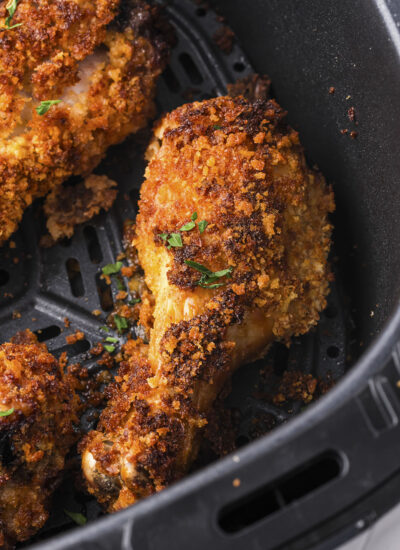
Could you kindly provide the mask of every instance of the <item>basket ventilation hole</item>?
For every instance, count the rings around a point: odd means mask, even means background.
[[[84,296],[84,287],[80,267],[79,261],[73,258],[69,258],[66,263],[66,267],[72,294],[76,297]]]
[[[191,56],[187,53],[183,53],[179,56],[179,60],[181,64],[189,78],[192,83],[197,85],[203,83],[203,78],[199,70],[193,60]]]
[[[8,272],[6,270],[0,269],[0,286],[4,286],[8,282],[10,277]]]
[[[331,452],[318,457],[311,462],[297,469],[272,485],[266,486],[246,496],[240,500],[223,508],[219,515],[218,522],[223,531],[230,533],[238,532],[278,511],[286,508],[292,503],[298,501],[339,476],[341,471],[341,460],[336,453]]]
[[[163,78],[168,89],[173,93],[177,93],[179,92],[181,87],[180,86],[179,82],[175,74],[172,70],[170,66],[167,66],[163,73]]]
[[[100,278],[100,275],[97,275],[96,280],[96,286],[101,306],[104,311],[111,311],[113,308],[113,301],[111,289],[111,285],[107,285],[107,284],[104,280]]]
[[[56,325],[52,325],[45,328],[37,330],[35,333],[39,342],[43,342],[52,339],[56,337],[61,333],[61,329],[57,326]]]
[[[245,65],[241,62],[235,62],[233,66],[233,67],[235,71],[240,73],[244,71],[245,67]]]
[[[66,345],[52,352],[55,357],[58,358],[60,357],[62,353],[66,352],[69,358],[72,358],[85,352],[89,350],[90,344],[88,340],[84,339],[76,342],[74,344]]]
[[[340,351],[338,347],[336,346],[329,346],[327,349],[327,353],[328,357],[333,358],[337,358],[339,355]]]
[[[94,227],[90,226],[86,226],[83,231],[90,259],[92,263],[97,264],[103,260],[103,256],[98,238],[97,233]]]

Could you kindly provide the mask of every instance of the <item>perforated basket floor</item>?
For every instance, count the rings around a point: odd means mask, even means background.
[[[134,219],[144,170],[143,149],[136,137],[130,137],[122,144],[109,150],[108,156],[95,172],[108,175],[119,183],[119,195],[112,210],[77,228],[73,238],[48,249],[38,247],[39,239],[43,233],[44,221],[41,217],[40,204],[36,204],[26,212],[21,228],[13,237],[15,247],[4,246],[0,251],[0,342],[6,341],[18,331],[29,328],[37,333],[41,341],[45,341],[50,351],[58,356],[65,350],[70,360],[87,366],[93,374],[98,368],[88,350],[105,336],[100,329],[113,306],[103,299],[100,278],[102,265],[115,261],[122,248],[121,240],[123,220]],[[329,305],[316,330],[301,338],[294,340],[290,350],[276,344],[265,360],[244,367],[234,376],[231,393],[225,403],[236,411],[236,428],[237,444],[242,445],[301,410],[299,403],[277,408],[259,397],[269,392],[270,376],[266,382],[261,373],[266,364],[271,365],[276,378],[288,367],[322,377],[330,376],[335,380],[344,373],[346,354],[346,313],[338,284],[334,282],[329,299]],[[157,101],[159,113],[168,111],[189,100],[199,100],[226,93],[227,84],[254,71],[238,45],[234,43],[231,53],[225,54],[217,46],[213,38],[221,23],[214,13],[186,0],[175,0],[167,8],[170,19],[176,29],[178,40],[169,65],[159,83]],[[75,490],[71,475],[55,495],[50,521],[38,537],[42,538],[74,525],[64,514],[64,509],[83,513],[90,520],[101,513],[95,501]],[[65,337],[78,329],[84,332],[86,338],[72,345],[66,345]],[[82,422],[86,429],[91,426],[87,416]],[[71,325],[65,329],[64,320],[67,316]],[[112,292],[113,298],[118,290],[113,285]],[[92,314],[96,309],[102,312],[100,316]]]

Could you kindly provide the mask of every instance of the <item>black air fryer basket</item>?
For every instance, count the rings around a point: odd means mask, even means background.
[[[207,5],[186,0],[170,0],[166,9],[178,37],[169,66],[160,80],[157,99],[160,112],[170,110],[187,101],[225,94],[227,84],[255,72],[271,76],[272,94],[287,111],[290,124],[299,131],[311,165],[317,164],[334,188],[337,206],[332,263],[335,274],[327,307],[316,330],[294,341],[289,350],[277,344],[264,361],[243,367],[235,376],[226,405],[238,412],[237,451],[194,472],[170,488],[112,516],[102,516],[95,501],[76,492],[69,478],[54,496],[51,517],[43,532],[37,536],[35,548],[46,550],[89,549],[160,550],[241,549],[285,550],[332,549],[367,527],[400,500],[400,310],[399,306],[400,238],[400,33],[400,2],[393,0],[339,0],[332,2],[317,0],[215,0],[218,15]],[[87,350],[102,338],[101,329],[112,306],[100,279],[101,266],[114,261],[121,251],[122,221],[134,218],[144,169],[143,148],[135,136],[110,151],[98,171],[119,181],[119,195],[112,211],[78,228],[73,238],[46,250],[37,246],[43,228],[37,205],[29,210],[14,240],[17,247],[0,249],[0,341],[5,341],[18,331],[30,327],[56,356],[67,350],[69,359],[87,366],[94,376],[97,367]],[[335,382],[334,387],[317,402],[304,408],[297,403],[278,408],[263,400],[263,364],[272,364],[277,379],[286,369],[300,370]],[[224,15],[237,37],[229,54],[220,49]],[[82,511],[90,521],[85,527],[74,528],[62,510]],[[64,338],[78,329],[85,333],[85,339],[68,346]],[[84,429],[91,428],[93,415],[88,413],[82,421]],[[64,317],[70,320],[70,328],[64,328]],[[93,315],[94,309],[103,311],[100,317]]]

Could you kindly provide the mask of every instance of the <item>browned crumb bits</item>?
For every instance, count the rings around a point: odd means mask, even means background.
[[[213,39],[216,44],[223,53],[227,54],[231,53],[235,36],[232,30],[226,25],[221,25],[214,34]]]
[[[329,89],[329,94],[334,94],[335,92],[335,87],[331,86]]]
[[[348,117],[351,122],[355,122],[356,118],[355,108],[353,106],[348,109]]]
[[[232,483],[233,486],[235,487],[239,487],[241,484],[241,482],[239,478],[235,478]]]
[[[65,317],[64,320],[64,326],[67,328],[69,328],[70,324],[70,322],[69,318]]]
[[[352,139],[356,139],[358,135],[358,132],[356,131],[351,131],[350,134],[350,136]]]
[[[90,350],[90,354],[94,356],[96,356],[100,355],[103,351],[104,350],[103,345],[100,341],[96,344]]]
[[[100,316],[102,312],[98,309],[96,309],[92,311],[92,315],[96,316]]]
[[[83,340],[85,336],[83,332],[78,330],[74,333],[74,334],[66,336],[66,341],[68,345],[75,344],[77,341],[82,340]]]

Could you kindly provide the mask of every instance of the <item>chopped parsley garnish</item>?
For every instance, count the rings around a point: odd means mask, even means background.
[[[185,260],[185,263],[189,266],[203,274],[196,284],[201,287],[210,289],[214,288],[218,288],[225,285],[225,283],[215,283],[213,282],[223,277],[230,277],[233,270],[232,267],[222,270],[215,272],[213,272],[203,265],[191,260]]]
[[[141,302],[141,298],[133,298],[135,299],[131,299],[128,303],[130,305],[134,305]]]
[[[219,125],[215,125],[212,127],[216,130],[219,130],[223,128]]]
[[[5,21],[5,27],[9,30],[11,30],[22,25],[22,23],[19,23],[11,26],[10,24],[13,17],[17,8],[18,0],[9,0],[8,4],[7,2],[6,8],[9,14]]]
[[[191,221],[181,227],[180,230],[181,231],[189,231],[195,228],[196,227],[196,223],[193,221]]]
[[[167,241],[170,246],[173,247],[182,247],[183,245],[181,235],[178,233],[172,233],[168,239]]]
[[[112,353],[115,351],[115,346],[110,344],[106,344],[105,343],[104,348],[107,352]]]
[[[113,263],[108,264],[102,268],[102,271],[104,275],[112,275],[120,272],[121,269],[123,265],[122,262],[119,261],[114,264],[111,264]]]
[[[161,239],[167,243],[169,244],[168,248],[175,247],[182,247],[183,245],[181,235],[178,233],[173,233],[171,234],[167,233],[163,233],[159,235]]]
[[[105,339],[106,342],[117,343],[119,341],[118,338],[113,337],[109,336]]]
[[[180,228],[180,231],[189,231],[195,228],[196,226],[195,220],[198,218],[197,212],[194,212],[191,217],[191,221],[184,225]]]
[[[118,332],[122,332],[123,330],[128,328],[128,323],[127,319],[118,315],[115,315],[114,317],[114,321],[117,328]]]
[[[208,224],[209,223],[205,220],[203,220],[198,223],[198,226],[200,233],[203,233],[205,230]]]
[[[123,282],[120,278],[115,278],[116,284],[117,285],[117,289],[121,291],[125,291],[125,286]]]
[[[110,332],[110,328],[107,326],[102,326],[101,325],[100,330],[102,330],[106,332]]]
[[[87,519],[83,514],[74,512],[70,512],[64,509],[64,513],[78,525],[82,526],[86,524],[87,523]]]
[[[0,417],[5,417],[10,415],[14,412],[14,408],[12,408],[4,411],[0,411]]]
[[[42,101],[38,107],[36,107],[36,110],[37,114],[41,116],[47,113],[51,107],[52,106],[60,103],[62,101],[60,100],[45,100],[47,101]]]

